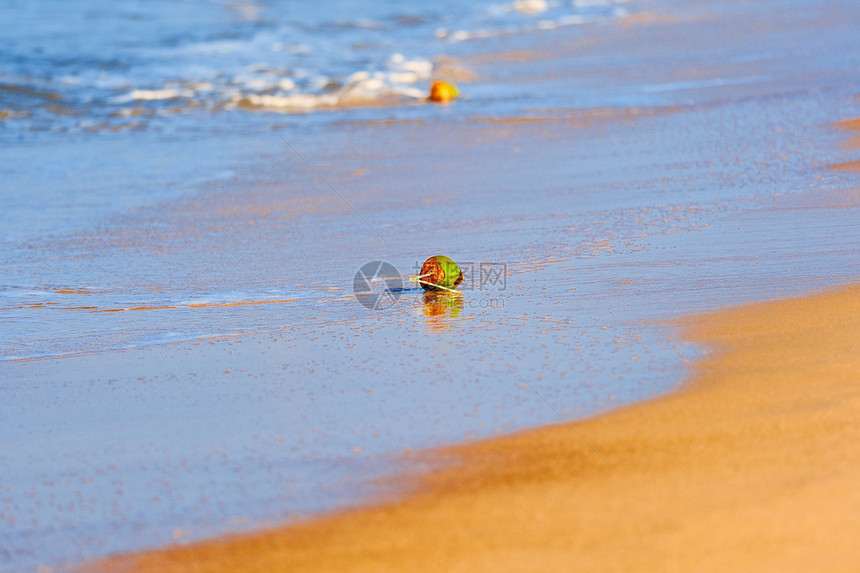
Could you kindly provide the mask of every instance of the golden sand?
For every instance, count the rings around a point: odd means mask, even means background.
[[[860,173],[860,160],[855,160],[835,164],[830,167],[838,171],[844,171]],[[860,117],[838,122],[834,125],[838,128],[853,131],[860,131]],[[860,136],[852,136],[844,145],[844,147],[851,148],[856,148],[860,147]]]
[[[839,129],[853,130],[855,131],[860,130],[860,117],[841,121],[835,124]]]
[[[854,160],[856,161],[851,161],[834,164],[832,167],[832,169],[839,171],[860,172],[860,160]]]
[[[461,458],[464,464],[430,474],[419,491],[403,501],[326,517],[304,524],[135,555],[119,556],[98,564],[94,570],[275,572],[279,571],[856,571],[860,554],[860,286],[831,293],[728,310],[682,323],[687,336],[716,350],[697,365],[693,382],[682,392],[568,426],[564,424],[436,452]]]

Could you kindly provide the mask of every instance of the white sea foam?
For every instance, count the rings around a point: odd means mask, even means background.
[[[527,14],[534,14],[543,12],[547,10],[549,6],[546,0],[519,0],[513,3],[514,9]]]
[[[246,105],[277,111],[304,111],[318,108],[351,107],[366,105],[378,105],[393,100],[404,102],[422,99],[427,96],[422,90],[387,82],[377,77],[368,77],[364,74],[360,74],[355,79],[336,91],[328,93],[304,93],[275,95],[263,94],[248,94],[235,96],[233,104],[238,105]]]
[[[194,93],[194,90],[170,89],[160,89],[154,90],[136,89],[129,93],[130,99],[139,100],[163,100],[179,98],[186,98],[193,97]]]
[[[246,69],[244,73],[233,78],[231,84],[234,88],[230,93],[231,106],[260,108],[284,112],[296,111],[300,112],[320,108],[371,106],[404,103],[426,98],[426,88],[420,89],[416,84],[429,81],[433,71],[433,63],[425,59],[407,59],[402,53],[394,53],[388,58],[385,70],[358,70],[340,79],[320,74],[314,75],[303,69],[296,69],[290,73],[278,69],[256,67]]]

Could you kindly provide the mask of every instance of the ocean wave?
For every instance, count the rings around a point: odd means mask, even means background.
[[[116,129],[131,126],[139,128],[182,111],[199,110],[214,112],[254,109],[296,114],[321,109],[409,105],[425,99],[436,61],[450,54],[453,44],[505,35],[552,29],[627,15],[626,0],[521,0],[462,4],[448,0],[429,6],[394,7],[376,1],[358,6],[337,4],[337,10],[320,6],[291,7],[279,2],[245,11],[224,6],[230,17],[217,13],[202,17],[189,7],[161,8],[144,3],[136,7],[147,17],[132,17],[132,12],[85,1],[63,17],[38,7],[43,0],[37,0],[23,15],[13,6],[0,7],[0,18],[25,21],[37,12],[52,22],[53,33],[13,31],[9,49],[0,54],[0,124],[13,136],[32,131]]]
[[[320,108],[357,107],[369,106],[396,105],[425,100],[428,92],[413,86],[419,82],[429,80],[434,66],[429,62],[421,60],[406,61],[399,53],[391,58],[397,63],[397,69],[387,72],[374,72],[362,71],[351,74],[340,87],[322,93],[304,92],[296,92],[294,83],[287,79],[287,84],[279,83],[279,90],[274,93],[247,93],[234,95],[231,99],[231,104],[238,108],[259,108],[276,111],[305,111]],[[333,81],[332,86],[339,85]]]

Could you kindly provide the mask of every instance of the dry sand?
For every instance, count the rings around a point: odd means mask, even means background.
[[[696,365],[694,380],[682,392],[568,426],[563,424],[430,454],[460,457],[465,463],[430,474],[419,491],[404,501],[327,517],[296,526],[106,560],[96,570],[169,571],[516,571],[853,571],[860,562],[860,340],[860,286],[823,294],[732,309],[683,322],[685,335],[715,350]]]

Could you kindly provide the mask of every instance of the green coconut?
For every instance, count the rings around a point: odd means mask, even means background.
[[[419,276],[419,282],[425,291],[448,290],[452,290],[462,282],[464,277],[462,272],[454,261],[447,256],[437,255],[427,259],[422,266]]]

